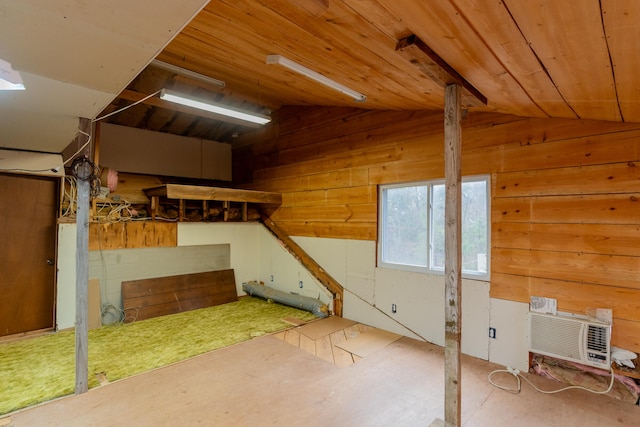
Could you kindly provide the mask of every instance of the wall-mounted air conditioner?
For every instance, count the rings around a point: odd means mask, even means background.
[[[609,324],[569,317],[529,312],[529,344],[531,352],[609,370],[610,366],[610,340],[611,328]]]

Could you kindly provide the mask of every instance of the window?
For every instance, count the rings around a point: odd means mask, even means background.
[[[395,268],[423,272],[443,273],[445,256],[444,245],[445,240],[444,231],[445,184],[443,180],[399,185],[380,186],[380,216],[379,263],[381,267]],[[489,241],[489,177],[484,176],[462,178],[462,274],[466,277],[488,279]]]

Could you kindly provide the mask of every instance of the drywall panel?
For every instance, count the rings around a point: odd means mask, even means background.
[[[385,330],[396,333],[419,340],[423,340],[423,338],[417,335],[394,320],[387,314],[373,306],[355,294],[345,290],[344,297],[344,304],[343,317]]]
[[[444,347],[445,330],[444,329],[445,315],[444,311],[445,293],[444,277],[404,271],[377,268],[375,283],[375,307],[403,326],[428,341]],[[489,300],[489,283],[462,279],[462,352],[486,360],[488,356]],[[394,304],[396,312],[392,313]],[[367,323],[366,320],[355,319]]]
[[[259,234],[263,226],[257,222],[237,223],[188,223],[180,222],[178,226],[178,246],[225,244],[230,244],[230,268],[234,269],[238,294],[243,295],[242,283],[252,280],[258,280],[260,273]]]
[[[122,172],[195,178],[200,178],[202,174],[201,165],[201,149],[202,143],[200,139],[179,136],[175,135],[104,123],[100,125],[100,165]]]
[[[352,291],[358,298],[362,298],[370,304],[373,304],[375,277],[375,249],[375,242],[371,241],[305,237],[291,237],[326,271],[346,289]]]
[[[56,329],[62,329],[73,327],[75,323],[75,298],[76,276],[76,223],[71,224],[59,224],[58,229],[57,254],[57,275],[56,306]]]
[[[331,307],[332,300],[332,296],[329,291],[316,280],[298,260],[293,257],[265,227],[261,228],[259,248],[260,248],[260,281],[263,281],[266,285],[282,291],[298,294],[309,297],[319,299]]]
[[[202,139],[202,144],[202,178],[207,179],[230,181],[232,176],[232,151],[231,144],[219,143],[214,141]]]
[[[488,335],[490,320],[490,284],[487,282],[462,279],[462,334],[461,351],[466,354],[486,360],[489,360],[489,340]],[[444,329],[444,317],[442,323]]]
[[[345,288],[352,292],[360,298],[370,304],[375,303],[375,274],[376,252],[376,242],[363,240],[347,240],[346,265],[347,263],[346,281],[344,284]]]
[[[510,366],[524,372],[528,371],[528,318],[529,304],[493,298],[490,301],[491,312],[490,321],[491,327],[496,328],[496,339],[489,339],[489,360],[499,365]]]
[[[100,126],[100,165],[122,172],[169,176],[212,179],[231,181],[231,145],[197,138],[186,137],[105,123]]]
[[[10,101],[3,92],[3,104],[0,108],[0,127],[3,131],[2,146],[42,152],[59,153],[73,140],[78,128],[78,117],[94,118],[164,47],[208,1],[202,0],[173,1],[169,0],[115,1],[56,1],[20,0],[0,3],[0,57],[21,72],[27,90],[12,94]],[[147,19],[151,10],[155,12],[152,19]]]
[[[120,92],[165,46],[200,10],[207,2],[203,0],[189,0],[177,2],[169,0],[145,0],[132,2],[128,0],[114,0],[106,2],[48,1],[22,0],[17,2],[3,2],[0,17],[0,31],[3,59],[12,63],[15,69],[86,87],[116,94]],[[94,108],[97,114],[104,106],[97,104]],[[65,97],[59,99],[59,104],[65,104]],[[154,19],[149,19],[151,13]]]
[[[16,173],[24,173],[51,176],[64,176],[65,172],[62,157],[60,154],[39,153],[15,150],[4,150],[0,149],[0,171],[4,171]]]
[[[444,346],[444,280],[442,276],[434,276],[418,273],[399,270],[376,268],[375,289],[375,305],[378,309],[387,314],[390,318],[411,330],[425,340],[438,345]],[[396,312],[392,313],[394,304]]]
[[[327,272],[338,282],[344,285],[346,281],[347,262],[346,257],[346,240],[340,239],[301,237],[292,236],[292,239],[303,249]]]

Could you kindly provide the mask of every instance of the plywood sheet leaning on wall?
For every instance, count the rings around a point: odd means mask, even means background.
[[[164,315],[171,314],[237,301],[237,295],[234,272],[232,269],[145,279],[122,282],[122,291],[123,307],[126,323]]]

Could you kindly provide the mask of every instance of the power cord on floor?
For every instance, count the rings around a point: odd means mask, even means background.
[[[519,394],[521,390],[521,379],[525,380],[528,383],[537,391],[544,394],[553,394],[572,389],[581,389],[596,394],[608,394],[612,389],[614,384],[615,378],[613,371],[611,371],[611,381],[608,388],[606,390],[598,391],[575,385],[565,387],[555,390],[544,390],[540,389],[527,378],[521,374],[519,370],[509,367],[505,369],[497,370],[492,371],[488,376],[489,383],[498,388],[514,394]],[[517,381],[517,388],[503,386],[495,383],[492,379],[493,376],[499,373],[508,373],[514,376]]]

